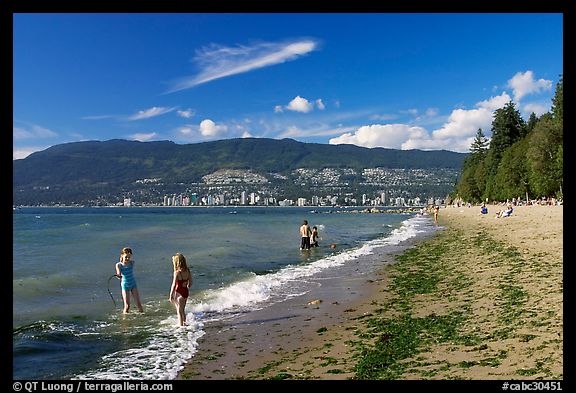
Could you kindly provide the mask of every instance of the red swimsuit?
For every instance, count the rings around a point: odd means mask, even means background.
[[[189,280],[176,280],[176,284],[175,291],[181,295],[182,297],[187,298],[189,297],[189,290],[187,286],[186,285],[188,281]]]

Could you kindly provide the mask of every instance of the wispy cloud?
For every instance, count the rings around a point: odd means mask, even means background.
[[[315,128],[301,128],[297,126],[289,126],[285,131],[277,135],[276,138],[280,139],[283,138],[306,137],[323,136],[329,136],[336,135],[353,131],[357,127],[353,126],[346,127],[328,128],[323,127]]]
[[[177,112],[178,116],[182,117],[183,118],[190,118],[194,116],[195,115],[195,111],[192,109],[190,108],[186,110],[178,110]]]
[[[100,120],[109,119],[113,119],[117,117],[116,115],[93,115],[89,116],[85,116],[80,119],[87,120]]]
[[[34,139],[49,138],[57,137],[58,135],[57,133],[44,127],[38,125],[32,124],[28,124],[22,127],[13,126],[13,136],[14,140]]]
[[[319,45],[316,41],[308,39],[299,41],[278,43],[261,43],[250,46],[241,45],[234,47],[227,47],[214,44],[198,50],[193,61],[200,67],[200,72],[196,75],[183,78],[176,82],[166,93],[171,93],[191,88],[198,85],[222,78],[294,60],[316,49]]]
[[[135,114],[128,117],[127,120],[133,121],[138,120],[146,119],[158,116],[174,111],[177,108],[173,107],[171,108],[163,107],[153,107],[148,109],[139,111]]]
[[[158,135],[155,131],[150,133],[137,133],[130,135],[129,139],[138,141],[142,142],[149,141],[153,139],[158,137]]]

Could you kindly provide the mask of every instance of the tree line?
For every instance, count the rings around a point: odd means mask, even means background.
[[[551,111],[538,117],[532,112],[527,122],[523,119],[512,101],[495,111],[491,125],[492,137],[489,142],[480,127],[477,132],[475,138],[470,147],[470,153],[464,160],[460,177],[455,187],[454,196],[470,202],[479,202],[487,199],[491,201],[503,201],[514,198],[528,199],[530,200],[545,197],[563,198],[563,79],[561,75],[552,102]]]

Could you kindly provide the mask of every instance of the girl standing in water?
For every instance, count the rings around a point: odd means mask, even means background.
[[[126,247],[121,250],[120,260],[116,265],[116,277],[121,278],[121,285],[124,304],[124,314],[128,313],[130,308],[130,294],[133,296],[139,311],[143,313],[143,309],[133,271],[135,261],[131,260],[132,254],[131,248]]]
[[[192,283],[192,278],[191,273],[187,265],[186,258],[181,253],[177,253],[172,257],[173,267],[173,278],[170,292],[169,301],[175,305],[179,321],[180,326],[184,326],[186,322],[185,306],[189,295],[189,289]]]

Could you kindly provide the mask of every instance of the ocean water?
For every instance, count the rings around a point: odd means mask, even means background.
[[[237,316],[305,293],[315,278],[329,271],[331,275],[360,274],[357,263],[353,271],[347,268],[355,259],[404,242],[434,228],[429,217],[405,213],[368,214],[352,213],[353,208],[297,208],[293,207],[133,208],[19,208],[13,213],[13,379],[173,379],[198,349],[198,339],[204,335],[204,324]],[[188,326],[179,327],[175,310],[168,300],[172,276],[171,256],[180,251],[186,256],[193,275],[193,284],[186,309]],[[140,315],[133,304],[130,314],[122,315],[122,300],[119,281],[112,277],[122,247],[132,247],[135,262],[135,275],[145,312]],[[304,219],[319,229],[320,247],[301,252],[298,229]],[[364,273],[380,266],[365,263],[361,268]],[[334,250],[328,246],[333,243],[338,244]]]

